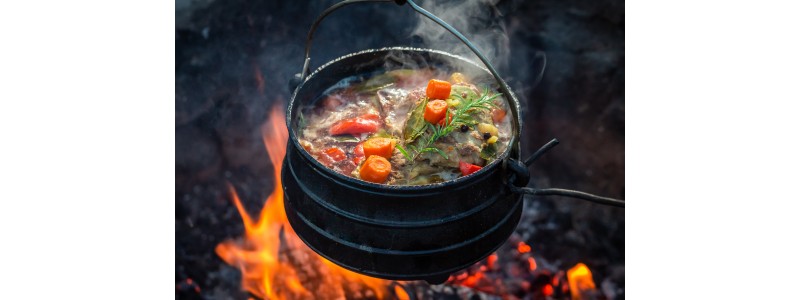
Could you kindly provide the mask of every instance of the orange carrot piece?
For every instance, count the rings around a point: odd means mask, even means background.
[[[451,84],[446,81],[434,79],[431,79],[428,84],[426,90],[426,96],[431,99],[439,99],[443,100],[448,98],[450,96],[451,88]]]
[[[437,124],[441,119],[445,117],[447,110],[448,105],[446,101],[442,100],[430,100],[426,105],[425,110],[423,116],[426,121],[432,124]]]
[[[391,158],[395,145],[395,140],[390,138],[384,138],[377,137],[369,139],[363,143],[363,152],[366,157],[373,155],[377,155],[388,159]]]
[[[389,161],[385,158],[377,155],[373,155],[368,157],[364,163],[359,171],[359,174],[362,180],[363,180],[375,183],[382,183],[386,181],[391,171],[391,165]]]

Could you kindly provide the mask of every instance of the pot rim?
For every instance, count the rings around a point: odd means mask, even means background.
[[[500,166],[504,166],[511,153],[518,143],[521,129],[519,117],[520,105],[518,100],[510,89],[506,98],[510,108],[516,111],[512,116],[516,116],[512,121],[512,136],[506,149],[493,161],[476,172],[466,176],[447,181],[422,185],[391,185],[374,183],[341,174],[323,165],[313,157],[300,145],[293,126],[292,117],[297,95],[307,82],[315,77],[324,69],[343,60],[353,57],[370,53],[394,51],[433,53],[453,58],[477,67],[491,75],[488,69],[467,58],[440,50],[410,47],[386,47],[377,49],[369,49],[351,53],[341,56],[322,65],[304,79],[295,89],[287,106],[286,123],[289,135],[289,142],[302,153],[302,157],[316,168],[322,170],[323,174],[341,183],[358,186],[360,188],[368,188],[378,192],[431,191],[448,188],[468,183],[492,171]]]

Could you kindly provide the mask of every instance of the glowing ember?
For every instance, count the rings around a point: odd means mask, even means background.
[[[567,271],[567,277],[571,294],[573,300],[586,299],[591,299],[590,296],[595,290],[595,286],[591,272],[586,265],[582,263],[578,263],[577,265]]]
[[[518,243],[517,249],[519,253],[527,253],[531,251],[531,247],[524,242],[522,242],[522,241]]]
[[[245,234],[243,238],[222,242],[216,248],[216,253],[228,264],[239,268],[242,274],[242,288],[253,295],[263,299],[344,299],[348,291],[372,293],[378,299],[383,299],[389,282],[357,274],[342,268],[323,258],[312,251],[296,236],[288,222],[284,209],[283,193],[280,174],[288,137],[284,116],[284,110],[279,106],[274,106],[269,115],[269,120],[262,128],[262,133],[267,152],[274,168],[275,188],[269,196],[257,220],[253,220],[244,208],[234,188],[230,186],[230,194],[244,224]]]
[[[487,259],[487,265],[490,269],[494,269],[495,268],[495,264],[498,259],[498,255],[496,253],[492,253]]]
[[[554,292],[552,285],[548,284],[542,288],[542,291],[543,295],[547,296],[551,296]]]
[[[537,268],[537,264],[533,257],[528,257],[529,270],[531,271],[535,271]]]

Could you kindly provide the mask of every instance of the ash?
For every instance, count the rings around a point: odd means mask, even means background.
[[[241,290],[239,270],[225,264],[213,251],[218,242],[243,235],[243,224],[227,192],[226,182],[234,185],[248,211],[256,215],[273,186],[272,167],[266,154],[259,130],[273,104],[286,102],[290,98],[289,79],[301,69],[305,35],[315,16],[335,1],[200,1],[180,0],[176,2],[176,186],[175,203],[176,260],[175,271],[176,299],[247,299],[252,296]],[[523,155],[532,152],[553,137],[563,142],[533,165],[531,186],[568,188],[624,199],[624,1],[496,1],[487,18],[475,18],[474,28],[490,28],[489,33],[507,33],[498,48],[485,51],[496,55],[492,58],[523,103]],[[624,299],[624,210],[561,197],[528,198],[523,217],[514,235],[491,257],[454,276],[444,285],[432,285],[422,282],[397,282],[389,290],[401,290],[412,299],[570,299],[565,272],[580,262],[588,265],[597,288],[584,299]],[[405,45],[450,51],[437,47],[418,27],[419,18],[409,8],[388,4],[362,4],[340,9],[323,22],[314,40],[312,68],[343,54],[370,48]],[[543,80],[535,89],[531,87],[536,78],[535,51],[544,51],[548,57],[548,67]],[[372,292],[355,287],[347,290],[346,299],[371,298]],[[493,47],[491,38],[478,47]],[[432,7],[431,1],[419,2],[422,7]],[[459,27],[469,39],[472,31]],[[521,253],[520,243],[531,248]],[[474,31],[479,40],[486,32]],[[434,8],[447,7],[438,1]]]

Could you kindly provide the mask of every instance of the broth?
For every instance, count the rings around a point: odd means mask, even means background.
[[[489,163],[506,150],[511,134],[509,107],[503,95],[493,92],[486,86],[478,86],[460,73],[449,74],[433,69],[400,69],[371,75],[345,78],[329,88],[310,106],[302,107],[298,119],[298,141],[309,154],[322,164],[341,174],[375,183],[394,185],[421,185],[447,181],[473,173]]]

